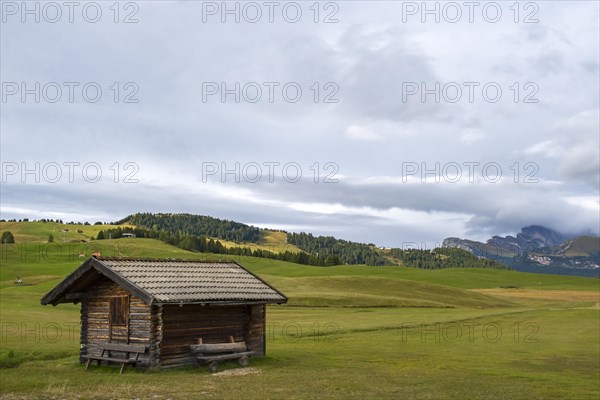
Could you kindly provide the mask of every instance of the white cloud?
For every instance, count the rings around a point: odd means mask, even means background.
[[[355,140],[360,140],[371,141],[382,140],[383,136],[372,130],[368,127],[355,125],[351,125],[346,128],[344,133],[348,137]]]
[[[535,144],[525,149],[523,153],[529,155],[541,155],[558,161],[557,171],[563,179],[587,182],[597,189],[599,185],[600,169],[600,110],[587,110],[558,121],[551,126],[550,131],[553,138]]]
[[[561,152],[561,148],[557,140],[553,139],[547,140],[530,146],[523,150],[523,153],[527,155],[541,155],[545,157],[555,157],[559,156]]]
[[[463,131],[461,135],[460,139],[468,145],[478,141],[482,139],[484,136],[483,132],[481,130],[477,129],[470,128]]]
[[[308,227],[318,232],[389,245],[402,240],[441,240],[444,236],[483,235],[518,231],[521,226],[538,223],[561,229],[592,229],[598,225],[598,212],[589,202],[598,195],[599,142],[598,112],[599,6],[598,2],[539,2],[539,24],[515,24],[507,7],[502,23],[421,23],[418,15],[409,23],[401,25],[402,2],[340,2],[339,23],[315,25],[307,8],[301,23],[221,23],[218,15],[209,23],[201,23],[201,2],[146,2],[140,5],[140,24],[22,23],[18,19],[3,23],[0,41],[3,81],[51,82],[94,81],[102,83],[106,100],[96,104],[82,101],[53,103],[10,101],[2,104],[1,160],[7,161],[99,162],[106,169],[115,162],[138,162],[140,183],[134,186],[69,184],[3,184],[1,210],[4,218],[36,210],[45,215],[67,215],[114,220],[136,211],[192,212],[271,226]],[[203,183],[201,175],[203,161],[232,164],[248,162],[296,162],[302,165],[304,181],[294,184]],[[243,102],[202,101],[202,81],[219,82],[298,82],[304,91],[299,103],[280,101]],[[498,82],[504,91],[500,103],[487,103],[477,91],[475,101],[439,102],[403,101],[403,82],[447,83]],[[501,163],[505,175],[499,184],[485,183],[479,174],[474,183],[435,183],[430,175],[424,185],[418,175],[402,182],[402,165],[462,162]],[[134,81],[139,85],[138,104],[113,103],[110,85]],[[529,161],[539,166],[539,184],[513,183],[510,167],[517,161],[522,168]],[[511,86],[518,81],[522,97],[527,93],[522,84],[534,81],[539,87],[539,103],[514,102]],[[325,163],[337,164],[339,184],[323,184]],[[324,84],[337,83],[336,104],[322,101],[331,92]],[[318,163],[320,183],[312,183],[314,163]],[[320,94],[315,103],[315,82]]]

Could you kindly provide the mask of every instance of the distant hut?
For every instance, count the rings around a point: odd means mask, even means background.
[[[266,304],[280,304],[288,301],[285,296],[260,278],[235,262],[210,262],[191,260],[158,259],[100,258],[91,257],[41,299],[41,304],[81,303],[80,362],[85,362],[87,354],[95,354],[105,343],[115,343],[147,346],[147,351],[140,355],[138,366],[147,367],[168,367],[196,364],[196,359],[189,346],[198,343],[224,343],[233,340],[246,343],[248,350],[260,356],[266,353],[265,327],[266,315]]]

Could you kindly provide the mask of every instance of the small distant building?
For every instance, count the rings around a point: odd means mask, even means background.
[[[96,353],[101,343],[116,343],[145,345],[149,348],[141,357],[138,365],[144,367],[166,367],[196,364],[196,359],[190,348],[193,343],[225,343],[230,338],[246,342],[249,350],[260,356],[266,354],[266,305],[286,303],[288,298],[256,275],[234,262],[209,262],[192,260],[112,258],[97,258],[91,257],[40,300],[42,305],[66,303],[81,303],[80,363],[84,361],[84,355]]]
[[[135,234],[131,233],[124,233],[120,236],[123,238],[134,238],[136,237]]]

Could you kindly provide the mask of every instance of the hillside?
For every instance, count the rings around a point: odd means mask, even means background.
[[[485,243],[455,238],[445,238],[441,249],[421,250],[390,248],[379,248],[375,245],[343,240],[328,236],[315,236],[309,233],[292,233],[258,228],[232,221],[205,216],[186,214],[159,214],[137,213],[111,224],[65,224],[52,221],[0,222],[0,232],[13,232],[16,242],[48,242],[51,235],[55,243],[89,243],[88,247],[92,246],[92,241],[121,238],[124,233],[133,234],[139,238],[157,239],[167,244],[189,251],[234,256],[249,256],[318,266],[349,265],[369,265],[373,266],[394,265],[426,269],[461,268],[512,268],[527,272],[553,273],[588,276],[597,276],[600,272],[600,246],[597,238],[589,237],[574,238],[560,243],[567,235],[539,226],[525,227],[517,236],[493,237]],[[127,250],[115,250],[116,255],[127,255]],[[548,244],[546,247],[534,247]]]
[[[591,236],[583,236],[570,240],[569,240],[551,248],[551,253],[558,256],[562,255],[566,257],[592,257],[597,256],[600,251],[600,238]]]
[[[374,245],[303,233],[292,233],[260,229],[239,223],[210,217],[185,214],[134,214],[112,224],[65,224],[53,221],[0,222],[0,229],[3,235],[13,233],[17,243],[24,241],[47,242],[51,238],[53,242],[70,243],[91,242],[95,240],[97,245],[101,240],[122,238],[126,234],[141,238],[158,239],[165,243],[191,252],[226,254],[232,256],[249,256],[272,259],[307,265],[330,266],[342,264],[349,265],[400,265],[415,268],[433,269],[448,268],[506,268],[502,265],[483,258],[473,257],[468,251],[443,249],[425,250],[379,249]],[[250,234],[255,242],[243,242],[228,240],[223,238],[235,238]],[[144,224],[139,226],[131,222]],[[258,231],[258,239],[254,238]]]
[[[276,260],[243,256],[190,252],[155,239],[127,238],[75,243],[41,243],[46,231],[38,225],[36,229],[30,230],[32,241],[0,245],[2,264],[0,271],[0,287],[13,287],[17,275],[27,284],[44,286],[49,282],[55,282],[69,273],[94,252],[100,253],[104,256],[121,256],[145,258],[188,258],[212,260],[231,259],[272,280],[293,298],[290,304],[305,305],[345,304],[353,306],[434,306],[454,307],[467,305],[484,307],[507,305],[501,302],[480,297],[461,290],[479,288],[497,288],[503,286],[527,288],[570,288],[575,287],[590,288],[598,284],[594,280],[547,275],[522,274],[514,271],[478,268],[426,270],[394,266],[334,266],[325,268],[317,266],[302,265]],[[18,228],[15,237],[25,237]],[[99,228],[91,226],[88,234]],[[456,288],[448,294],[448,287]]]
[[[256,243],[260,240],[260,229],[255,227],[233,221],[220,219],[207,216],[187,214],[167,213],[137,213],[126,217],[119,221],[115,222],[116,225],[129,224],[148,229],[167,232],[171,234],[188,234],[196,236],[203,236],[243,243],[247,242]]]
[[[53,222],[30,221],[24,222],[0,222],[0,232],[9,231],[13,233],[16,243],[47,243],[50,234],[54,237],[54,243],[90,241],[95,239],[101,230],[112,229],[127,227],[133,227],[128,224],[119,225],[109,224],[72,224]]]
[[[305,266],[272,260],[249,257],[234,257],[233,260],[239,262],[274,283],[291,298],[290,305],[314,306],[335,305],[355,307],[360,306],[439,307],[489,307],[506,306],[508,303],[467,291],[463,289],[447,287],[438,283],[418,282],[401,278],[403,268],[396,268],[385,271],[380,270],[371,277],[367,267],[347,267],[346,274],[344,270],[334,269],[332,276],[318,274],[324,268]],[[2,244],[2,267],[0,271],[0,288],[14,288],[16,275],[20,277],[24,284],[36,286],[47,289],[49,283],[55,283],[72,271],[91,254],[86,251],[101,252],[103,256],[124,256],[140,258],[189,258],[210,260],[229,259],[217,254],[201,254],[183,250],[154,239],[118,239],[95,241],[93,248],[85,244],[73,245],[26,243],[19,245]]]
[[[300,253],[303,251],[296,246],[287,242],[287,233],[280,231],[274,231],[266,229],[261,229],[259,233],[259,240],[255,243],[244,243],[242,247],[247,247],[253,250],[264,250],[276,253],[281,253],[286,251],[296,253]],[[224,247],[228,248],[241,247],[240,243],[224,240],[220,240]]]
[[[310,233],[295,233],[262,229],[237,222],[199,215],[163,213],[154,214],[148,213],[138,213],[126,217],[114,224],[131,224],[147,231],[138,233],[144,237],[158,238],[165,242],[188,250],[238,255],[249,255],[311,265],[329,266],[341,264],[391,265],[404,265],[409,267],[430,269],[468,267],[497,268],[506,268],[502,264],[471,256],[467,253],[458,251],[435,255],[436,248],[431,252],[422,250],[416,258],[413,250],[395,249],[383,250],[374,245],[338,239],[330,236],[315,236]],[[207,243],[209,239],[219,240],[217,243]]]
[[[410,250],[392,249],[387,249],[383,252],[393,258],[399,261],[401,265],[417,268],[428,269],[459,268],[484,268],[507,269],[504,265],[494,260],[481,257],[477,257],[468,251],[458,248],[436,248],[432,250],[408,249]]]

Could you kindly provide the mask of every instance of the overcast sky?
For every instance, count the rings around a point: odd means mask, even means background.
[[[386,246],[400,246],[407,241],[434,245],[450,235],[481,240],[493,235],[515,234],[525,225],[538,224],[566,232],[598,232],[600,222],[599,3],[595,1],[509,2],[477,2],[472,9],[462,3],[428,2],[426,11],[420,2],[227,2],[188,2],[166,1],[138,2],[78,2],[74,4],[2,1],[1,48],[1,98],[2,218],[56,218],[79,221],[114,221],[134,212],[185,212],[235,220],[258,226],[328,235]]]

